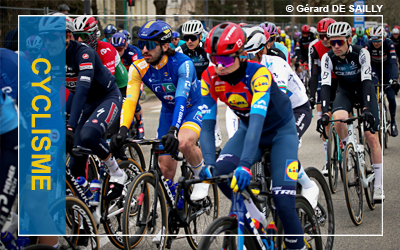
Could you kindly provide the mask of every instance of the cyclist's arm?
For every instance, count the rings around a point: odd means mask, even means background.
[[[217,104],[217,98],[212,95],[211,80],[208,74],[208,70],[205,70],[202,75],[201,85],[203,102],[202,111],[203,116],[202,123],[202,127],[200,136],[200,140],[201,148],[205,165],[215,165],[215,145],[214,134],[214,130],[216,122]]]
[[[398,79],[398,72],[397,61],[397,57],[394,44],[391,40],[387,39],[388,41],[388,57],[390,70],[391,74],[390,79]]]
[[[77,63],[79,67],[79,71],[77,79],[74,97],[74,101],[72,103],[71,108],[71,112],[70,117],[68,123],[71,127],[75,128],[77,124],[82,110],[86,102],[87,96],[91,85],[94,79],[94,73],[96,65],[95,64],[95,51],[91,49],[85,49],[76,55]],[[82,56],[85,53],[89,55],[84,60]],[[82,66],[80,65],[85,64]]]
[[[243,142],[246,147],[244,147],[238,167],[239,166],[250,168],[258,147],[261,136],[262,130],[260,127],[264,122],[267,113],[270,97],[270,89],[272,82],[272,77],[270,73],[266,68],[262,67],[255,73],[251,80],[251,86],[253,95],[250,112],[249,123],[244,142]]]
[[[175,105],[172,120],[171,126],[175,126],[179,129],[182,124],[183,119],[186,109],[186,104],[191,88],[192,83],[192,79],[198,78],[194,76],[196,72],[193,62],[191,60],[187,60],[179,66],[178,71],[178,79],[177,88],[175,94]]]
[[[309,83],[310,83],[310,98],[315,98],[316,91],[318,86],[318,77],[319,65],[318,67],[319,56],[317,51],[314,46],[311,46],[309,49],[309,64],[311,75]]]
[[[321,95],[321,101],[322,113],[324,114],[329,112],[330,99],[331,83],[332,75],[331,77],[331,72],[333,68],[332,62],[330,58],[326,52],[322,57],[321,60],[321,92],[320,97]]]
[[[143,71],[139,71],[136,64],[131,64],[128,75],[128,84],[127,89],[126,98],[123,104],[121,112],[120,127],[124,126],[129,129],[129,128],[132,123],[134,116],[138,99],[140,94],[140,90],[142,79],[140,72],[145,72]]]
[[[272,68],[268,68],[274,75],[274,79],[277,84],[279,88],[283,93],[287,94],[288,90],[287,88],[288,82],[289,76],[290,78],[291,69],[287,62],[283,60],[276,58],[275,58],[274,62],[273,60]]]
[[[364,107],[369,109],[370,111],[371,109],[371,104],[370,106],[372,93],[371,88],[372,80],[371,73],[370,53],[364,48],[360,50],[359,61],[361,65],[361,78],[363,95]]]

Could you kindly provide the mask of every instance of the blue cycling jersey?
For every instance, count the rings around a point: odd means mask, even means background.
[[[0,48],[0,86],[3,91],[9,96],[18,102],[18,55],[14,52],[10,50],[4,48]]]
[[[140,49],[132,45],[128,44],[128,46],[125,51],[122,57],[121,56],[121,60],[126,68],[129,70],[130,65],[135,61],[139,59],[142,59],[143,57],[141,52]]]
[[[354,35],[352,39],[352,44],[354,45],[358,45],[363,47],[364,46],[368,43],[368,37],[366,35],[362,35],[364,36],[360,38],[356,35]]]
[[[286,46],[278,42],[275,42],[273,46],[273,48],[276,48],[282,51],[284,54],[286,58],[287,63],[289,59],[288,54],[288,50]]]
[[[365,47],[369,52],[371,56],[371,65],[374,71],[381,71],[382,67],[382,61],[383,63],[383,70],[388,71],[388,76],[387,74],[388,79],[398,79],[397,57],[394,42],[389,39],[385,39],[382,43],[381,47],[375,48],[371,41],[368,42]],[[383,50],[383,55],[382,53]]]
[[[8,132],[14,129],[18,126],[18,117],[15,104],[14,103],[12,99],[3,91],[0,94],[0,135]]]
[[[170,44],[169,42],[169,44],[172,49],[175,49],[179,47],[184,44],[185,44],[185,41],[181,40],[180,39],[177,45],[178,46],[173,45],[172,41]]]

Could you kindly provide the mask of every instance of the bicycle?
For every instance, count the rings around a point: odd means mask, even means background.
[[[362,123],[363,117],[360,117],[360,107],[356,105],[358,117],[353,117],[345,119],[332,120],[332,122],[341,122],[347,124],[348,134],[348,141],[344,153],[344,164],[342,168],[342,172],[346,202],[350,217],[353,223],[357,226],[362,223],[363,215],[363,190],[364,188],[367,203],[370,209],[374,211],[376,203],[373,199],[373,191],[375,179],[375,174],[371,165],[370,150],[365,139],[363,127]],[[357,141],[356,129],[353,122],[357,120],[358,122],[357,130],[360,139]]]
[[[251,200],[256,203],[263,203],[264,199],[257,198],[254,192],[260,196],[266,196],[267,204],[272,215],[270,225],[276,224],[277,232],[283,234],[283,228],[277,216],[275,208],[271,203],[272,197],[271,191],[252,190],[251,187],[259,187],[259,182],[252,181],[245,191],[233,193],[232,198],[232,203],[230,212],[228,216],[221,217],[213,221],[207,228],[198,248],[203,250],[210,249],[244,249],[244,245],[248,249],[264,249],[268,250],[284,248],[283,235],[275,235],[273,229],[271,234],[264,234],[265,231],[258,229],[255,224],[258,224],[247,211],[243,200]],[[322,249],[322,244],[321,237],[316,235],[320,234],[318,223],[312,208],[306,199],[300,195],[296,195],[296,209],[300,218],[304,233],[308,235],[304,239],[307,249]],[[233,173],[229,175],[224,175],[208,178],[203,181],[213,183],[222,183],[232,179]],[[201,182],[200,180],[187,180],[180,182],[185,188],[189,185]],[[223,234],[223,237],[218,237],[219,234]],[[263,227],[260,222],[259,226]],[[260,235],[259,231],[263,232]]]
[[[379,129],[379,141],[382,148],[383,154],[385,153],[385,149],[388,148],[388,143],[390,132],[390,128],[391,124],[390,117],[388,111],[387,100],[386,96],[380,87],[384,87],[385,86],[390,88],[391,84],[377,84],[376,86],[379,111],[380,122]]]
[[[328,135],[327,137],[325,131],[323,136],[327,139],[327,161],[328,177],[328,181],[330,189],[333,194],[337,192],[338,176],[340,171],[342,173],[342,164],[343,160],[342,151],[342,145],[338,136],[333,122],[330,123]],[[341,176],[342,180],[343,182],[343,176]]]
[[[136,176],[130,185],[126,196],[123,217],[123,229],[125,249],[136,247],[139,243],[143,243],[145,248],[153,248],[155,243],[158,249],[170,248],[173,241],[177,238],[180,228],[184,228],[187,240],[190,246],[194,249],[198,249],[198,236],[202,231],[201,226],[207,225],[213,220],[218,217],[219,207],[219,197],[217,184],[211,185],[208,196],[202,200],[194,202],[190,200],[190,189],[183,189],[179,186],[174,198],[158,164],[158,158],[160,154],[165,154],[165,151],[159,149],[160,140],[156,139],[138,141],[137,143],[141,145],[151,145],[151,150],[150,165],[148,171]],[[185,160],[181,164],[182,178],[187,179],[192,178],[193,175]],[[177,206],[182,189],[185,198],[183,201],[183,208],[179,209]],[[153,234],[156,238],[152,237],[145,237]],[[182,158],[174,157],[177,160],[183,160]],[[200,220],[204,222],[201,225]],[[176,235],[167,235],[171,233]],[[153,242],[158,237],[159,239]]]
[[[110,240],[113,245],[120,249],[124,248],[123,238],[119,235],[122,233],[122,225],[121,216],[123,211],[126,188],[123,192],[121,196],[113,200],[107,201],[105,199],[107,192],[107,187],[109,186],[110,176],[105,168],[103,163],[95,156],[91,150],[81,147],[72,149],[71,156],[80,157],[83,155],[88,155],[99,160],[101,165],[99,167],[99,175],[96,179],[100,179],[101,187],[99,191],[99,205],[94,206],[90,204],[91,197],[88,197],[84,190],[77,182],[75,178],[71,173],[67,161],[66,176],[66,180],[67,196],[76,196],[87,206],[93,215],[97,227],[101,222]],[[121,169],[127,173],[128,177],[126,185],[130,184],[135,177],[144,171],[134,160],[129,159],[125,161],[118,161],[118,164]],[[67,220],[67,224],[71,224],[70,220]]]

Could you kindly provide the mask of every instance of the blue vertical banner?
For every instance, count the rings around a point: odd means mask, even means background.
[[[65,149],[65,105],[66,25],[66,16],[19,16],[19,72],[19,112],[20,116],[19,133],[19,231],[20,235],[55,235],[65,234],[66,227],[65,198],[66,194],[65,175],[66,168],[65,161],[66,156]]]
[[[353,18],[353,27],[357,28],[358,27],[363,27],[364,29],[364,23],[365,19],[364,14],[365,14],[362,10],[363,8],[360,9],[360,10],[355,9],[357,8],[357,6],[363,6],[365,5],[365,1],[364,0],[360,0],[355,2],[354,3],[354,8],[356,11],[354,13],[355,16]]]

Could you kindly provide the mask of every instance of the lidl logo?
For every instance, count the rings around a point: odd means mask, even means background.
[[[230,106],[240,108],[245,108],[249,106],[249,105],[246,99],[245,100],[245,94],[243,94],[244,96],[243,96],[239,94],[231,94],[228,99],[228,102]]]
[[[207,96],[209,93],[209,88],[207,84],[208,83],[205,83],[202,79],[201,84],[201,90],[202,96]]]
[[[298,175],[298,161],[296,160],[287,160],[286,163],[286,168],[285,181],[297,181]]]
[[[254,84],[254,89],[259,92],[266,92],[268,90],[270,85],[266,78],[262,77],[260,78],[262,79],[257,79],[255,83]]]

